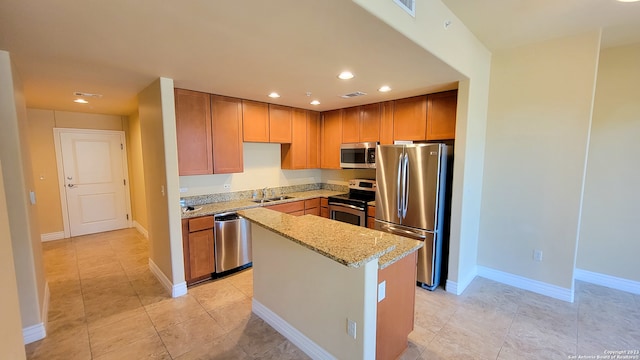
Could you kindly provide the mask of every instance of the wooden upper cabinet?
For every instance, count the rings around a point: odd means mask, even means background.
[[[243,127],[242,112],[242,103],[240,99],[225,97],[212,94],[211,98],[213,145],[213,173],[236,173],[243,172],[243,142],[242,131]]]
[[[427,105],[426,96],[418,96],[416,97],[408,98],[395,101],[393,114],[394,130],[394,140],[426,140],[426,125]]]
[[[269,142],[269,105],[266,103],[246,100],[242,100],[243,132],[243,141],[248,142]]]
[[[373,142],[379,141],[380,133],[380,104],[378,103],[343,109],[342,132],[342,143]]]
[[[291,143],[292,135],[292,108],[284,106],[272,104],[269,104],[269,142],[276,143]]]
[[[328,169],[340,169],[340,148],[342,136],[342,109],[323,112],[321,128],[321,168]]]
[[[349,108],[343,109],[342,127],[342,143],[355,143],[360,142],[360,136],[359,132],[360,128],[360,107],[353,107]]]
[[[212,174],[213,172],[210,99],[210,94],[182,89],[175,89],[176,132],[177,136],[178,157],[179,175],[193,175]]]
[[[366,105],[360,107],[359,137],[359,142],[378,142],[380,139],[380,129],[381,113],[380,109],[381,107],[380,103],[376,103],[372,104]]]
[[[303,169],[307,168],[307,110],[293,108],[292,113],[292,121],[291,125],[292,129],[291,144],[281,144],[281,168],[286,169]]]
[[[381,145],[394,144],[393,121],[394,101],[388,101],[380,104],[380,111],[381,115],[380,120],[380,141],[379,139]]]
[[[313,111],[307,111],[307,150],[306,148],[307,162],[306,167],[310,169],[320,168],[320,113]]]
[[[455,139],[456,110],[457,106],[457,90],[444,92],[427,95],[427,123],[426,140],[446,140]]]

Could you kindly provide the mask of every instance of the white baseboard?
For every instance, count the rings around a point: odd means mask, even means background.
[[[579,280],[614,289],[640,295],[640,282],[604,274],[576,268],[574,272],[574,279]]]
[[[151,271],[165,288],[171,295],[173,297],[179,297],[187,294],[187,289],[186,282],[182,282],[174,285],[159,268],[153,261],[150,257],[149,260],[149,267]]]
[[[42,339],[46,337],[46,327],[48,320],[48,311],[50,299],[50,291],[49,286],[47,281],[45,284],[44,294],[43,305],[41,313],[41,318],[43,321],[35,325],[29,326],[23,329],[23,340],[25,345]]]
[[[315,360],[335,360],[336,358],[283,319],[254,298],[252,300],[252,311],[282,335],[294,344],[310,357]]]
[[[565,288],[539,281],[501,271],[482,266],[478,266],[478,275],[485,278],[522,289],[534,292],[543,295],[569,302],[574,302],[574,293],[572,288]]]
[[[144,237],[148,239],[149,238],[148,231],[141,225],[136,221],[134,219],[133,224],[137,231],[141,233]]]
[[[457,295],[461,295],[464,291],[471,283],[477,275],[477,269],[475,266],[472,271],[470,271],[460,282],[455,282],[451,280],[447,280],[445,286],[445,290],[450,293]]]
[[[23,329],[23,337],[25,345],[42,339],[46,337],[46,331],[45,324],[41,322],[41,323],[24,328]]]
[[[64,231],[58,231],[60,232],[56,232],[41,234],[41,241],[44,242],[50,241],[63,239],[65,238],[65,234]]]

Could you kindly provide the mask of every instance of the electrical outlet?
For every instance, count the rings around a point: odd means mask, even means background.
[[[356,339],[356,322],[347,318],[347,334],[353,338],[354,339]]]
[[[231,184],[225,184],[223,185],[224,189],[231,189]]]
[[[379,283],[378,288],[378,302],[381,302],[386,296],[386,281],[382,281],[384,282]]]
[[[188,188],[184,187],[182,188],[180,188],[179,191],[181,193],[186,193],[188,190]]]
[[[542,250],[534,250],[533,259],[537,262],[541,262],[543,257],[543,253]]]

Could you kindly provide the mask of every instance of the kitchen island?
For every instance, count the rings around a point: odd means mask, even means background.
[[[254,283],[253,312],[263,319],[314,359],[394,359],[407,347],[407,337],[413,326],[413,313],[416,267],[416,252],[423,244],[414,240],[311,215],[297,217],[262,208],[239,210],[239,214],[252,222]]]

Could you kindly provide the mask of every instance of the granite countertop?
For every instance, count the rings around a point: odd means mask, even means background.
[[[196,217],[219,214],[229,212],[233,212],[241,210],[285,203],[321,197],[326,197],[344,193],[343,191],[321,190],[309,190],[311,191],[294,192],[281,195],[291,196],[290,199],[281,200],[260,204],[247,199],[217,202],[200,205],[194,205],[195,211],[182,212],[181,219],[186,219]]]
[[[327,219],[313,215],[295,216],[263,208],[245,209],[237,213],[242,216],[259,225],[348,267],[357,268],[374,259],[379,259],[379,269],[383,269],[423,246],[422,242],[362,227]]]

